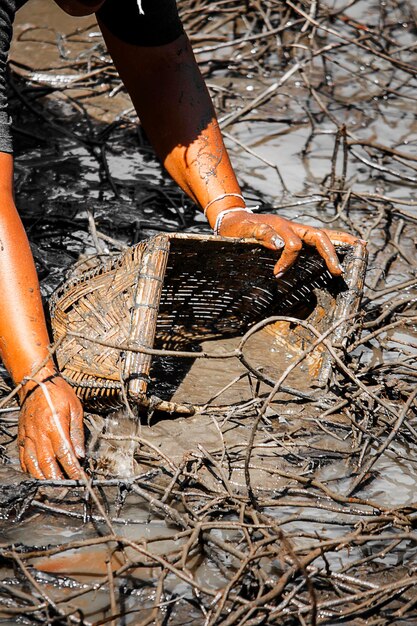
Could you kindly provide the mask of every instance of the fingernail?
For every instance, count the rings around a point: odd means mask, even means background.
[[[343,266],[339,263],[338,265],[338,269],[340,270],[342,274],[344,274],[345,270]]]
[[[365,245],[367,245],[368,242],[365,240],[359,239],[359,242]]]
[[[276,279],[279,279],[283,277],[285,273],[286,272],[280,271],[282,272],[277,273],[275,276]]]
[[[273,236],[272,239],[272,241],[274,245],[277,249],[281,249],[285,246],[285,242],[284,241],[281,237],[277,236]]]

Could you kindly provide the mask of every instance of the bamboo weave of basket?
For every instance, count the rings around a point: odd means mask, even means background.
[[[252,241],[191,234],[162,234],[142,242],[92,269],[71,277],[51,296],[50,309],[54,338],[58,343],[56,356],[61,371],[85,403],[99,407],[121,404],[124,396],[138,404],[145,404],[153,356],[128,350],[121,351],[110,346],[125,346],[149,348],[193,349],[203,340],[240,335],[253,324],[273,314],[284,315],[294,314],[309,319],[323,329],[340,316],[357,308],[360,299],[365,263],[365,253],[362,246],[342,246],[338,249],[345,272],[344,281],[332,278],[318,254],[307,250],[302,252],[296,265],[281,279],[275,279],[271,273],[278,255]]]

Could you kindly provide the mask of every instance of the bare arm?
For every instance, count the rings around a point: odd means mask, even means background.
[[[107,46],[122,79],[128,90],[140,119],[154,148],[168,171],[185,192],[203,208],[210,202],[226,193],[241,193],[223,141],[209,94],[194,57],[188,38],[184,35],[168,45],[156,47],[143,47],[125,43],[116,37],[99,21]],[[357,239],[346,233],[319,229],[289,221],[276,215],[256,215],[243,212],[227,213],[221,223],[220,234],[233,237],[253,237],[274,251],[285,246],[274,271],[276,275],[282,275],[295,261],[304,242],[317,248],[334,275],[339,275],[341,271],[332,241],[353,243]],[[210,204],[206,214],[212,228],[220,212],[230,208],[246,206],[241,200],[233,196],[228,196]]]
[[[78,475],[76,456],[83,456],[82,412],[80,403],[70,388],[58,374],[48,350],[49,340],[44,317],[37,276],[28,240],[14,203],[12,188],[13,180],[13,159],[11,154],[0,153],[0,292],[2,296],[2,308],[0,318],[0,355],[15,383],[24,383],[19,393],[22,408],[19,418],[19,450],[22,467],[38,478],[56,478],[62,476],[61,468],[71,477]],[[50,400],[54,408],[53,412],[49,404]],[[24,381],[32,376],[35,380]]]
[[[107,46],[122,79],[131,97],[142,124],[155,150],[170,174],[187,194],[203,207],[213,198],[227,191],[241,193],[229,160],[217,122],[212,103],[196,62],[187,37],[184,35],[172,43],[157,47],[143,47],[124,43],[111,34],[104,25],[100,24]],[[233,199],[225,200],[224,205],[233,204]]]

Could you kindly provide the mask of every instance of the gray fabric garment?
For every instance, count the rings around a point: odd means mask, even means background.
[[[13,152],[12,138],[10,129],[11,121],[7,112],[3,110],[0,113],[0,152],[11,153]]]
[[[21,5],[17,0],[0,0],[0,151],[9,153],[13,152],[9,118],[7,110],[6,76],[8,55],[12,36],[14,16],[16,11]]]

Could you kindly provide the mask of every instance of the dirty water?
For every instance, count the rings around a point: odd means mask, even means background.
[[[55,623],[66,623],[62,614],[71,613],[72,623],[102,624],[114,614],[113,624],[163,623],[174,625],[224,623],[226,612],[214,622],[217,595],[239,569],[239,550],[266,537],[265,525],[277,524],[303,556],[319,542],[335,541],[335,548],[317,557],[307,572],[317,579],[318,624],[416,624],[413,591],[375,595],[375,609],[340,616],[339,607],[354,607],[354,593],[415,579],[417,566],[416,517],[416,415],[410,410],[406,427],[368,471],[353,500],[333,498],[346,494],[382,440],[385,425],[374,399],[358,395],[349,381],[327,392],[311,385],[306,361],[285,383],[311,396],[308,401],[280,392],[270,403],[256,433],[250,460],[250,484],[260,508],[250,509],[245,463],[255,415],[271,389],[251,378],[237,360],[224,363],[196,359],[172,397],[203,405],[227,387],[212,403],[231,406],[220,411],[176,418],[155,412],[135,422],[121,409],[109,416],[90,414],[85,418],[89,437],[87,466],[96,480],[107,520],[92,502],[87,489],[71,485],[36,487],[19,470],[15,446],[17,412],[0,413],[2,439],[0,544],[6,550],[0,576],[0,589],[20,589],[40,602],[46,598],[55,604]],[[93,213],[98,231],[128,246],[161,231],[209,232],[204,218],[163,173],[143,133],[136,127],[129,99],[111,76],[100,86],[51,91],[42,73],[55,64],[57,77],[74,74],[73,61],[97,43],[97,59],[104,58],[93,19],[71,20],[46,0],[31,0],[18,16],[11,59],[32,68],[32,84],[28,71],[12,65],[14,84],[57,126],[50,126],[12,94],[16,147],[17,202],[30,238],[45,298],[60,284],[66,271],[81,257],[97,252],[89,231],[89,214]],[[394,305],[412,322],[390,329],[379,339],[359,345],[351,358],[361,381],[393,407],[400,409],[412,387],[416,364],[415,287],[381,296],[386,305],[371,311],[374,292],[415,278],[416,206],[395,205],[397,212],[366,198],[369,193],[407,200],[414,195],[416,174],[400,156],[386,166],[400,172],[402,179],[372,167],[387,163],[357,148],[360,157],[372,160],[372,166],[350,156],[344,175],[355,198],[347,212],[333,207],[327,186],[336,136],[330,119],[313,108],[317,133],[306,147],[311,131],[307,106],[313,100],[298,77],[284,85],[277,95],[246,118],[226,128],[226,141],[247,198],[265,209],[279,207],[281,214],[313,224],[350,229],[369,241],[370,260],[364,304],[372,320]],[[387,82],[384,61],[351,48],[333,62],[329,76],[316,62],[310,77],[323,73],[330,92],[338,85],[330,110],[349,131],[416,156],[415,82],[398,69]],[[230,86],[239,105],[249,102],[276,80],[269,63],[260,71],[257,45],[247,59],[227,48],[215,52],[220,67],[207,78],[221,117],[236,112]],[[311,596],[302,574],[284,590],[288,608],[272,605],[270,622],[262,614],[252,623],[308,624]],[[237,606],[259,594],[259,579],[271,589],[280,582],[289,558],[282,546],[256,561],[263,574],[239,579]],[[290,345],[284,351],[278,336],[262,330],[247,347],[250,355],[276,379],[295,357]],[[41,609],[9,616],[0,610],[0,624],[34,624],[45,618]],[[378,3],[355,2],[349,11],[350,18],[371,25]],[[176,514],[212,524],[199,542],[179,524]],[[27,561],[33,582],[28,582],[9,549],[40,551]],[[397,8],[392,8],[398,45],[407,45],[414,26],[403,26]],[[227,350],[236,344],[236,338],[203,344],[211,350]],[[104,150],[84,144],[83,136],[102,137],[107,137]],[[71,549],[44,556],[44,549],[71,543]],[[248,529],[236,524],[243,521],[260,527],[248,541]],[[326,411],[345,398],[349,405],[326,415]],[[333,587],[325,587],[326,573],[334,571]],[[115,251],[110,241],[102,240],[102,252]],[[0,603],[15,607],[5,591]],[[349,532],[369,537],[356,543]],[[62,136],[63,125],[74,135]],[[203,63],[212,54],[200,52]],[[229,57],[230,67],[219,62]],[[345,596],[345,603],[330,605]],[[401,606],[411,606],[402,616]]]

